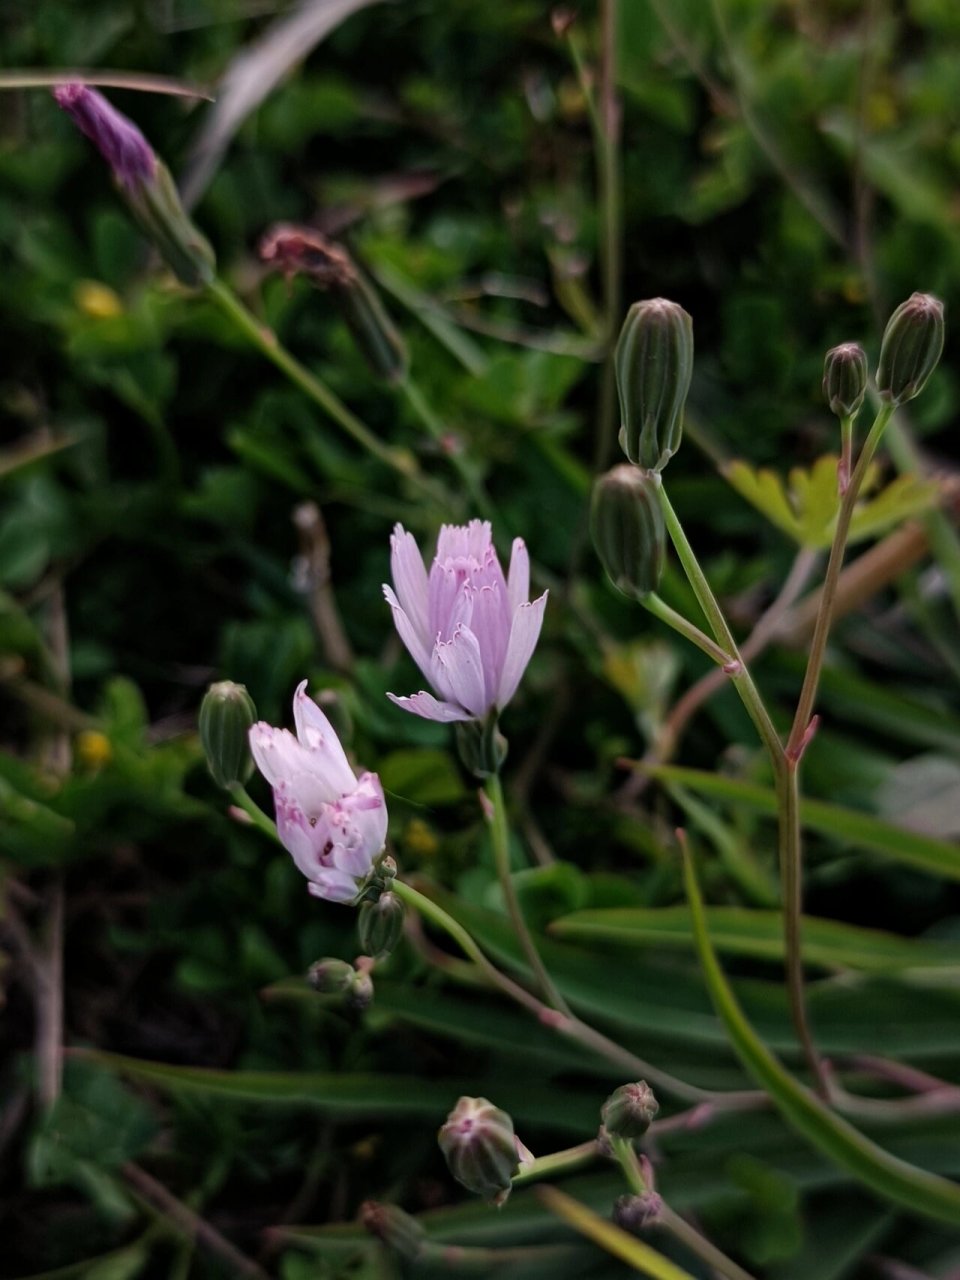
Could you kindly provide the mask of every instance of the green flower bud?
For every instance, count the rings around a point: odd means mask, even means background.
[[[280,225],[271,229],[262,240],[260,248],[261,257],[272,264],[288,278],[303,273],[317,289],[330,291],[359,349],[375,374],[393,384],[403,381],[407,371],[408,357],[404,342],[385,309],[378,294],[343,246],[330,241],[309,227]]]
[[[210,686],[202,702],[199,714],[199,734],[210,771],[216,783],[225,790],[235,783],[243,783],[249,775],[252,765],[249,747],[249,731],[256,719],[256,708],[245,687],[227,680]]]
[[[939,361],[944,345],[944,307],[938,299],[928,294],[915,293],[895,310],[888,323],[883,337],[877,374],[877,386],[883,398],[898,405],[909,401],[922,391]]]
[[[313,964],[306,975],[310,984],[319,994],[346,996],[352,985],[356,974],[354,967],[345,961],[336,958],[324,957]]]
[[[465,768],[477,778],[484,779],[499,772],[506,758],[508,746],[507,741],[499,730],[497,709],[493,708],[483,720],[459,721],[454,728],[458,753]]]
[[[405,915],[404,903],[395,892],[382,892],[377,900],[363,902],[358,913],[358,931],[361,949],[367,955],[377,959],[387,956],[394,950],[402,935]]]
[[[851,418],[857,414],[863,402],[867,386],[867,355],[858,343],[846,343],[830,349],[825,356],[822,390],[831,410],[839,418]]]
[[[353,973],[346,994],[346,1002],[348,1006],[356,1011],[361,1012],[368,1008],[374,999],[374,984],[368,968],[364,967],[357,967]]]
[[[660,478],[653,473],[621,463],[595,482],[591,507],[591,532],[595,549],[611,582],[620,592],[640,600],[657,590],[665,560],[665,526],[657,492]]]
[[[693,334],[691,317],[676,303],[660,298],[636,303],[629,309],[615,352],[615,368],[621,408],[620,444],[629,460],[643,468],[661,471],[680,445],[683,412],[690,385],[693,365]]]
[[[663,1208],[662,1198],[655,1191],[647,1191],[641,1194],[625,1195],[620,1196],[615,1203],[612,1217],[615,1224],[631,1234],[637,1235],[658,1221]]]
[[[474,1098],[463,1096],[439,1131],[438,1141],[449,1169],[454,1178],[469,1190],[493,1201],[498,1207],[503,1204],[509,1194],[519,1162],[513,1124],[509,1115],[484,1098]]]
[[[646,1131],[660,1109],[652,1091],[644,1081],[622,1085],[611,1094],[601,1108],[602,1125],[610,1135],[628,1139],[640,1138]]]
[[[397,1207],[369,1200],[361,1204],[360,1215],[362,1224],[368,1232],[381,1240],[402,1258],[408,1261],[416,1261],[427,1242],[426,1234],[420,1223],[413,1217]]]

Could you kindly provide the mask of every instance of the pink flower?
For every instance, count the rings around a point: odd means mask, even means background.
[[[84,134],[93,141],[109,165],[117,182],[123,187],[130,188],[144,181],[151,181],[156,174],[157,160],[149,144],[133,122],[114,108],[102,94],[82,84],[70,83],[53,89],[53,94],[59,106],[68,113]]]
[[[514,539],[508,577],[504,576],[492,543],[490,522],[475,520],[465,527],[443,525],[438,536],[437,551],[428,576],[415,539],[398,524],[391,537],[391,566],[394,588],[383,585],[401,640],[442,700],[422,691],[408,698],[387,694],[399,707],[437,722],[484,719],[492,710],[501,710],[514,694],[539,638],[547,594],[529,602],[529,559],[523,539]]]
[[[306,692],[306,680],[299,685],[293,698],[296,735],[258,721],[249,734],[252,755],[261,773],[273,787],[278,835],[300,871],[307,877],[309,891],[316,896],[338,902],[351,902],[384,846],[387,828],[387,813],[380,779],[369,771],[357,778],[328,719]]]

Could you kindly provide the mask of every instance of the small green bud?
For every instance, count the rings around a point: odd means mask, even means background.
[[[660,1109],[652,1091],[644,1081],[622,1085],[611,1094],[601,1108],[602,1124],[607,1133],[616,1137],[631,1139],[642,1137]]]
[[[831,410],[838,418],[852,418],[858,413],[865,396],[867,385],[867,355],[858,343],[846,343],[830,349],[825,356],[822,390]]]
[[[346,1002],[348,1006],[356,1011],[361,1012],[368,1008],[374,999],[374,986],[372,977],[367,967],[360,967],[358,961],[358,966],[353,973],[346,994]]]
[[[944,346],[944,307],[938,299],[928,294],[915,293],[896,309],[888,322],[883,337],[877,373],[877,387],[884,399],[899,405],[911,400],[922,391],[939,361]]]
[[[394,950],[402,935],[405,915],[404,903],[395,892],[388,891],[380,894],[377,900],[363,902],[359,909],[358,920],[358,931],[361,949],[365,954],[377,959],[387,956]]]
[[[661,298],[637,302],[629,309],[615,352],[615,368],[621,408],[620,444],[629,461],[646,469],[661,471],[680,445],[683,413],[692,375],[694,346],[691,316],[677,304]]]
[[[591,508],[591,532],[596,551],[610,580],[619,591],[636,599],[642,599],[657,590],[665,560],[665,526],[657,492],[659,477],[653,473],[622,463],[599,478],[594,487]]]
[[[404,1260],[416,1262],[427,1241],[426,1233],[420,1223],[413,1217],[396,1206],[369,1200],[361,1204],[360,1215],[362,1224],[369,1233],[381,1240]]]
[[[512,1121],[509,1115],[484,1098],[474,1098],[463,1096],[439,1131],[438,1141],[449,1169],[454,1178],[469,1190],[493,1201],[498,1207],[503,1204],[509,1194],[519,1162],[516,1140]]]
[[[625,1195],[620,1196],[615,1203],[613,1213],[613,1220],[616,1225],[636,1236],[659,1220],[663,1207],[662,1198],[655,1191],[647,1191],[641,1194]]]
[[[272,264],[288,278],[303,273],[317,289],[330,291],[359,349],[375,374],[393,384],[402,382],[407,373],[408,357],[404,342],[385,309],[379,295],[344,247],[329,240],[309,227],[278,225],[265,234],[260,247],[261,257]]]
[[[506,738],[499,730],[497,709],[493,708],[483,720],[459,721],[454,728],[458,753],[465,768],[477,778],[484,779],[499,772],[506,758],[508,746]]]
[[[249,775],[252,765],[249,747],[249,731],[256,719],[256,708],[245,686],[227,680],[210,686],[201,704],[199,715],[199,734],[210,771],[217,785],[226,789],[236,783],[243,783]]]
[[[356,974],[354,967],[345,961],[336,958],[324,957],[313,964],[308,971],[307,978],[312,988],[320,994],[345,996],[350,989]]]

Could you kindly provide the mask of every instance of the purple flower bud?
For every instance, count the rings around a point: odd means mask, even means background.
[[[660,1108],[652,1091],[644,1080],[619,1087],[606,1101],[601,1109],[602,1124],[610,1135],[630,1139],[640,1137],[646,1132]]]
[[[918,395],[923,389],[940,360],[944,344],[944,306],[935,296],[915,292],[893,312],[883,336],[876,380],[882,398],[896,405],[903,404]]]
[[[114,108],[103,95],[83,84],[72,83],[54,88],[53,93],[59,106],[69,114],[76,125],[97,147],[109,165],[118,184],[128,190],[144,181],[152,180],[156,173],[157,159],[146,139],[132,121]]]
[[[656,1192],[649,1190],[640,1195],[622,1195],[615,1203],[613,1213],[613,1221],[624,1230],[636,1235],[657,1222],[662,1212],[663,1204],[661,1197]]]
[[[504,1203],[511,1189],[513,1176],[519,1165],[517,1142],[510,1116],[485,1099],[463,1096],[448,1116],[438,1135],[439,1144],[452,1176],[469,1190],[491,1200],[498,1208]]]

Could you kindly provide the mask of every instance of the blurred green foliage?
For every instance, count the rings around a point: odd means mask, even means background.
[[[0,871],[4,1056],[0,1065],[0,1277],[239,1275],[235,1263],[129,1172],[142,1168],[264,1273],[290,1280],[392,1277],[400,1266],[353,1223],[371,1195],[422,1215],[432,1240],[480,1247],[567,1245],[565,1253],[490,1264],[483,1275],[615,1278],[626,1269],[567,1232],[523,1189],[498,1213],[461,1199],[436,1150],[435,1129],[461,1092],[493,1098],[536,1154],[590,1139],[617,1071],[407,946],[377,971],[375,1004],[362,1016],[314,994],[298,976],[320,955],[355,957],[352,913],[311,898],[288,858],[231,815],[201,763],[194,716],[210,679],[245,682],[264,720],[287,724],[296,682],[336,692],[354,756],[383,777],[400,866],[436,881],[446,906],[506,963],[522,964],[507,928],[480,811],[443,727],[400,714],[383,694],[417,687],[381,597],[394,521],[430,538],[441,520],[475,514],[448,457],[453,448],[491,495],[500,545],[521,534],[551,595],[543,640],[507,717],[518,888],[557,982],[576,1009],[662,1069],[714,1090],[748,1085],[711,1009],[686,931],[672,829],[684,820],[697,846],[729,973],[765,1042],[797,1066],[773,923],[776,868],[766,766],[740,704],[725,690],[705,704],[684,738],[679,762],[696,770],[619,805],[623,757],[641,757],[707,661],[609,590],[582,538],[597,437],[605,328],[595,157],[588,104],[570,42],[595,88],[601,51],[596,5],[583,4],[568,37],[556,34],[549,3],[402,0],[356,8],[291,66],[232,136],[193,212],[247,305],[386,443],[410,451],[448,496],[444,511],[361,451],[237,335],[208,299],[177,287],[130,223],[97,156],[42,89],[3,92],[0,119]],[[940,473],[954,471],[960,340],[950,318],[960,292],[960,18],[954,1],[619,0],[616,79],[622,107],[623,299],[669,295],[694,316],[697,354],[686,439],[668,474],[672,498],[741,635],[777,593],[800,543],[823,546],[836,425],[819,395],[823,351],[857,338],[875,360],[884,316],[914,288],[938,293],[949,307],[946,357],[909,423]],[[839,628],[823,687],[824,724],[808,754],[808,912],[829,922],[812,937],[810,1008],[820,1046],[857,1083],[856,1054],[896,1057],[960,1085],[957,856],[960,735],[956,626],[939,564],[927,557],[885,577]],[[869,1197],[766,1110],[669,1129],[657,1143],[662,1195],[759,1278],[855,1280],[888,1254],[935,1278],[958,1266],[956,1240]],[[221,86],[289,9],[245,0],[13,0],[0,15],[4,68],[111,67]],[[416,382],[450,438],[437,444],[409,400],[374,379],[325,296],[264,274],[255,246],[277,220],[303,221],[349,243],[405,335]],[[64,1093],[48,1113],[35,1100],[42,979],[31,967],[31,936],[41,955],[59,885],[64,888]],[[196,172],[195,142],[215,107],[196,100],[108,89],[179,176]],[[864,1127],[889,1150],[931,1170],[960,1175],[960,1115],[917,1112]],[[318,573],[291,517],[304,501],[321,508],[330,544],[330,583],[353,659],[338,665],[317,630]],[[778,727],[787,724],[803,669],[786,632],[755,667]],[[873,539],[930,501],[929,489],[886,472],[861,532]],[[603,1164],[564,1185],[603,1215],[623,1187]],[[685,581],[669,569],[662,595],[695,613]],[[660,1234],[655,1243],[698,1277],[704,1266]],[[60,593],[68,621],[69,681],[57,648]]]

